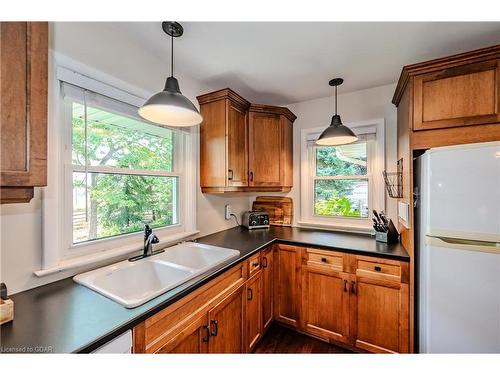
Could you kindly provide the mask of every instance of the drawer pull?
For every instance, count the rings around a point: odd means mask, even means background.
[[[267,257],[263,257],[262,262],[262,264],[263,268],[267,268],[268,264],[268,262]]]
[[[257,267],[261,264],[258,262],[254,262],[253,261],[252,266],[256,268]]]
[[[379,272],[383,269],[379,266],[374,266],[374,270],[378,272]]]
[[[351,281],[351,292],[352,294],[356,294],[356,283],[355,281]]]
[[[323,257],[321,258],[321,262],[326,263],[327,263],[327,258]]]

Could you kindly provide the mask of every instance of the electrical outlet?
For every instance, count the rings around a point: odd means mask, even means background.
[[[231,219],[232,209],[231,205],[230,204],[226,204],[225,207],[225,219],[227,220]]]

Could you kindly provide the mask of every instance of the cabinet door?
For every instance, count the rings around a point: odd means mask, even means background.
[[[210,338],[210,334],[207,322],[207,317],[205,313],[201,318],[197,319],[169,341],[159,350],[155,353],[189,354],[207,353],[208,343]]]
[[[355,346],[361,349],[378,353],[408,353],[409,348],[408,329],[408,310],[409,300],[407,284],[352,276],[351,283],[351,334],[355,341]]]
[[[423,130],[473,125],[495,123],[500,122],[500,85],[499,68],[500,60],[494,60],[461,66],[414,77],[414,130]]]
[[[200,183],[201,187],[217,187],[222,188],[226,186],[227,176],[226,169],[227,165],[226,158],[226,100],[219,100],[209,103],[200,105],[200,111],[203,117],[203,121],[200,127]]]
[[[46,186],[47,136],[47,102],[48,50],[48,22],[0,22],[0,29],[0,103],[0,130],[2,134],[0,147],[1,153],[0,180],[2,203],[28,202],[33,197],[33,186]]]
[[[247,116],[247,112],[236,107],[228,100],[228,113],[227,136],[227,159],[228,167],[227,176],[228,186],[248,186],[248,157]]]
[[[342,342],[349,343],[349,275],[341,272],[333,272],[329,270],[318,267],[306,267],[304,271],[303,297],[302,301],[303,305],[302,311],[304,316],[304,329],[313,335]]]
[[[244,342],[244,312],[246,293],[244,293],[245,286],[241,286],[235,291],[226,297],[213,308],[208,313],[210,336],[208,347],[209,353],[243,353],[245,345]]]
[[[247,282],[246,293],[247,291],[246,317],[247,329],[246,333],[247,345],[247,351],[251,350],[260,338],[262,334],[262,272],[260,271]]]
[[[263,251],[261,259],[262,267],[262,313],[263,329],[266,330],[273,320],[273,252],[273,247],[271,246],[270,248]]]
[[[275,259],[274,266],[275,276],[274,274],[276,292],[275,295],[275,318],[279,321],[294,327],[298,327],[299,308],[298,304],[300,293],[300,279],[299,275],[300,269],[302,248],[280,244],[276,248],[274,258]]]
[[[281,142],[282,137],[280,116],[276,114],[260,113],[250,111],[249,119],[249,186],[282,186],[281,177],[281,155],[282,151]]]

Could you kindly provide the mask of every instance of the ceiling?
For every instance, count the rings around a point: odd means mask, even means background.
[[[327,82],[334,77],[343,77],[345,81],[339,93],[364,89],[396,82],[403,66],[414,63],[500,43],[500,23],[477,23],[473,22],[447,23],[331,22],[327,23],[277,22],[272,23],[183,22],[184,35],[175,41],[175,65],[181,71],[215,89],[230,87],[252,102],[271,104],[288,104],[332,95],[333,91]],[[110,26],[118,29],[127,37],[136,39],[147,49],[165,61],[167,67],[169,62],[170,40],[162,31],[160,22],[129,22],[125,23],[114,23]]]

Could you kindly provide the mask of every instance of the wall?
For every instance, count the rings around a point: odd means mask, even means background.
[[[117,80],[115,82],[125,82],[135,89],[135,93],[145,96],[161,89],[168,72],[168,65],[143,49],[140,41],[123,37],[111,24],[91,23],[69,23],[60,22],[49,24],[49,43],[51,51],[65,56],[81,64],[82,68],[96,73],[100,72],[103,77],[93,77],[97,79]],[[41,268],[42,248],[42,217],[41,188],[36,188],[34,197],[30,203],[0,206],[1,241],[0,246],[0,281],[6,282],[10,293],[15,293],[70,276],[96,266],[86,267],[41,278],[36,277],[32,272]],[[235,197],[225,198],[203,195],[197,190],[199,226],[203,234],[219,231],[235,225],[234,220],[228,221],[224,220],[224,206],[226,202],[232,204],[235,213],[241,216],[242,211],[248,209],[248,198]],[[213,89],[195,81],[176,69],[183,94],[196,103],[196,96]],[[53,87],[49,85],[49,122],[54,120],[53,105],[55,100]],[[52,67],[49,67],[49,82],[52,82]]]

